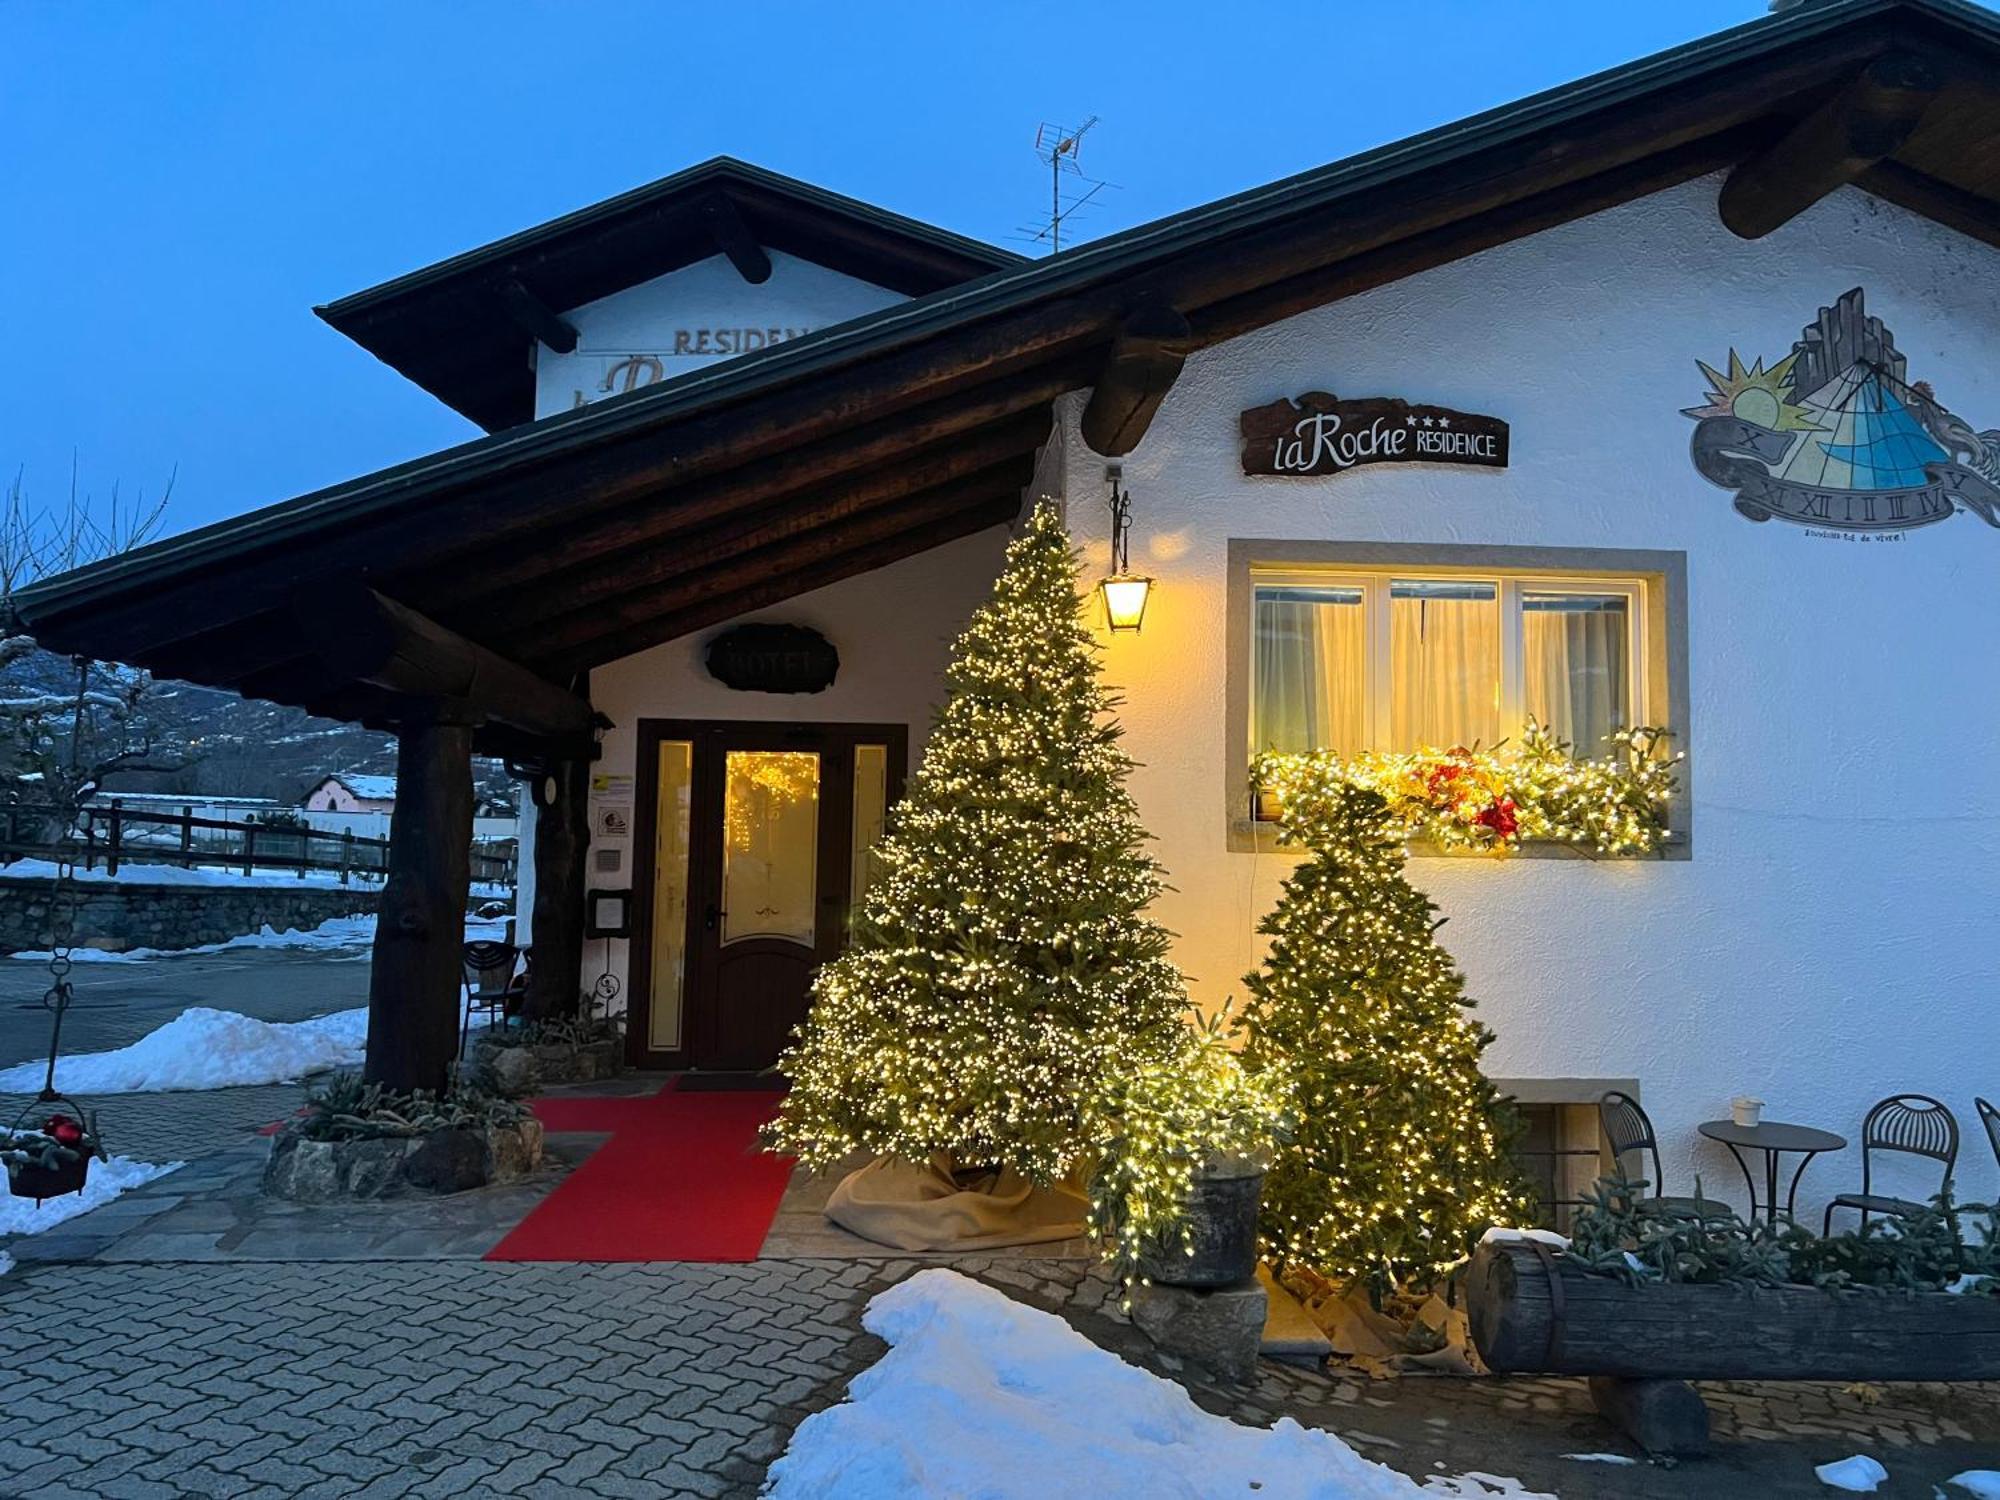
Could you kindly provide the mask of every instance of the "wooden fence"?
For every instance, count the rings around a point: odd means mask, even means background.
[[[386,866],[388,840],[285,823],[271,824],[195,817],[190,807],[176,813],[110,805],[87,807],[82,866],[115,876],[123,863],[176,865],[182,868],[221,868],[249,875],[259,870],[291,871],[302,878],[310,872],[337,872],[341,885],[356,879],[381,879]],[[22,858],[53,859],[65,815],[57,808],[24,804],[0,806],[0,864]],[[471,880],[513,887],[516,875],[516,852],[511,848],[499,854],[474,848],[471,857]]]

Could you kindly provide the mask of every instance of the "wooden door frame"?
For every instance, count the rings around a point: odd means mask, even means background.
[[[721,820],[708,829],[691,822],[688,854],[686,960],[682,1002],[681,1047],[655,1050],[649,1044],[655,901],[655,848],[659,787],[659,748],[664,742],[685,741],[691,743],[690,794],[692,807],[699,809],[704,793],[721,794],[715,780],[724,752],[737,749],[805,749],[846,753],[849,775],[830,780],[823,775],[819,830],[816,949],[820,963],[837,953],[842,935],[826,914],[844,910],[850,874],[847,842],[852,830],[852,750],[859,744],[887,745],[887,805],[892,809],[902,796],[907,775],[909,729],[906,724],[838,721],[640,718],[636,723],[632,922],[627,947],[626,1058],[634,1068],[683,1069],[693,1065],[697,1001],[710,1002],[714,946],[703,940],[698,893],[720,875]],[[832,889],[824,882],[831,872],[837,883]]]

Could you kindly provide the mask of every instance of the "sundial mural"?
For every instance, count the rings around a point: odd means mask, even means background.
[[[1967,509],[2000,528],[2000,430],[1977,431],[1940,404],[1927,381],[1908,382],[1906,363],[1880,319],[1865,314],[1861,287],[1823,309],[1786,356],[1767,368],[1761,357],[1748,366],[1732,348],[1724,372],[1697,361],[1710,384],[1708,405],[1684,410],[1697,424],[1690,447],[1695,468],[1710,481],[1735,492],[1735,509],[1753,521],[1780,519],[1811,527],[1854,532],[1893,532],[1930,524]]]

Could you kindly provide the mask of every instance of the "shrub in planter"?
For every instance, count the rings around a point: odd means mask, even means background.
[[[622,1030],[616,1017],[589,1015],[536,1021],[490,1030],[472,1045],[471,1074],[478,1087],[511,1098],[525,1097],[552,1083],[586,1082],[616,1075],[623,1058]]]
[[[107,1159],[93,1116],[56,1110],[37,1129],[0,1131],[0,1161],[5,1163],[10,1194],[39,1201],[84,1190],[91,1159]]]
[[[400,1093],[341,1074],[308,1095],[307,1111],[276,1134],[263,1182],[266,1193],[304,1201],[391,1197],[411,1193],[452,1193],[525,1175],[540,1163],[543,1134],[540,1122],[516,1103],[466,1086],[440,1096],[427,1091]]]
[[[1103,1127],[1098,1166],[1091,1180],[1090,1230],[1121,1277],[1195,1288],[1239,1283],[1254,1274],[1257,1256],[1256,1226],[1261,1185],[1270,1150],[1288,1129],[1281,1105],[1266,1077],[1245,1072],[1223,1038],[1221,1016],[1191,1034],[1183,1054],[1166,1062],[1146,1064],[1110,1079],[1100,1111]]]

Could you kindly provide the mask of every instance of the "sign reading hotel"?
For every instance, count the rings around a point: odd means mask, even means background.
[[[1241,413],[1242,467],[1247,475],[1329,476],[1373,464],[1438,464],[1495,468],[1508,466],[1509,425],[1498,418],[1384,396],[1344,400],[1325,392],[1308,392],[1293,400],[1282,400]]]
[[[1753,522],[1780,519],[1828,533],[1891,533],[1931,524],[1967,509],[2000,528],[2000,430],[1977,431],[1940,404],[1927,381],[1908,382],[1906,363],[1882,321],[1865,313],[1863,288],[1855,288],[1819,313],[1785,357],[1767,369],[1761,357],[1748,367],[1732,348],[1726,374],[1696,361],[1710,385],[1707,404],[1683,412],[1697,423],[1691,444],[1692,463],[1705,479],[1735,493],[1735,509]]]

